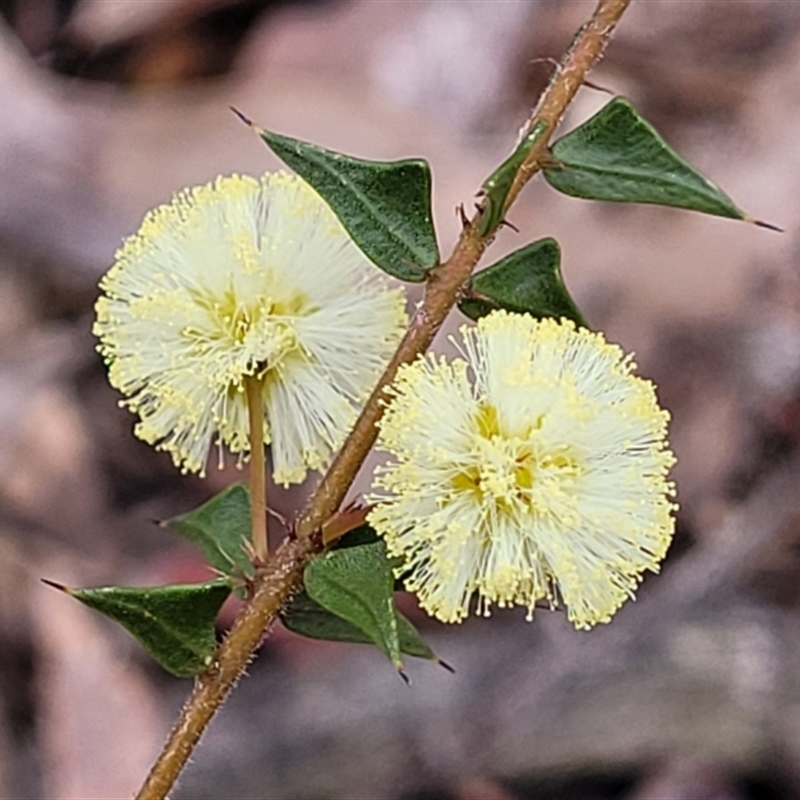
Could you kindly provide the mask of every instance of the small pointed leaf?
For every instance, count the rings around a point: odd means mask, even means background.
[[[647,203],[678,207],[735,219],[749,219],[720,189],[679,156],[624,98],[615,98],[588,121],[552,144],[552,156],[559,166],[543,170],[546,180],[557,190],[568,195],[598,200]]]
[[[332,549],[341,549],[373,543],[380,541],[379,537],[375,530],[369,524],[365,524],[350,530],[336,541]],[[405,587],[403,579],[404,575],[402,574],[394,578],[394,591],[405,591]],[[389,565],[393,572],[402,564],[402,559],[397,557],[388,558]]]
[[[586,328],[586,323],[565,287],[560,270],[560,247],[553,238],[545,238],[532,243],[512,253],[493,265],[473,276],[464,297],[459,302],[459,308],[468,318],[477,319],[498,308],[519,313],[526,313],[539,318],[548,317],[567,318]]]
[[[309,596],[321,606],[359,628],[382,650],[397,668],[401,669],[398,623],[393,601],[394,579],[383,541],[330,551],[310,562],[304,572],[305,587]]]
[[[214,581],[203,584],[174,585],[150,588],[134,588],[108,587],[92,589],[65,589],[68,593],[86,605],[120,623],[137,638],[153,657],[168,671],[180,677],[186,677],[198,674],[210,666],[216,646],[214,621],[220,608],[230,593],[230,588],[224,581]]]
[[[483,205],[483,211],[480,219],[479,234],[485,236],[496,229],[502,220],[505,202],[519,168],[527,157],[533,146],[549,128],[545,121],[539,121],[513,152],[482,185],[480,193],[484,196]]]
[[[374,264],[389,274],[402,280],[414,282],[423,281],[427,272],[438,263],[439,255],[431,213],[431,177],[429,165],[422,159],[411,159],[389,162],[363,160],[322,148],[312,144],[260,129],[260,135],[277,156],[315,189],[329,205],[357,245]]]
[[[327,610],[314,600],[304,591],[295,596],[281,615],[282,622],[289,630],[308,638],[365,644],[374,644],[373,639],[359,627]],[[421,637],[419,633],[407,618],[395,609],[400,649],[402,653],[415,657],[436,661],[440,660]]]
[[[410,656],[430,660],[439,661],[437,656],[423,639],[417,630],[409,620],[402,614],[399,611],[395,610],[397,617],[400,651]]]
[[[163,522],[169,529],[194,543],[202,550],[212,567],[225,575],[253,577],[253,567],[245,549],[249,542],[251,526],[249,489],[243,484],[237,483],[225,489],[210,500],[192,511]]]

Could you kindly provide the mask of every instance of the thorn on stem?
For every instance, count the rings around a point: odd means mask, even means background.
[[[594,90],[611,95],[615,93],[606,87],[600,85],[584,79],[583,81],[583,85]]]
[[[257,570],[266,566],[266,560],[257,552],[253,543],[246,539],[242,544],[242,548],[253,566]]]
[[[533,64],[542,63],[546,63],[552,66],[556,70],[560,67],[560,63],[556,58],[552,57],[538,57],[530,60],[528,63]]]
[[[404,670],[399,666],[397,670],[399,675],[403,680],[407,686],[411,686],[411,679]]]
[[[520,233],[520,230],[513,224],[509,222],[505,219],[502,219],[498,226],[507,227],[511,229],[517,233]]]
[[[279,512],[269,506],[267,509],[267,514],[271,516],[277,520],[283,526],[288,529],[290,525],[288,518]]]
[[[455,675],[456,669],[446,662],[441,659],[438,659],[438,664],[449,672]]]
[[[470,221],[466,213],[463,202],[456,207],[456,213],[459,218],[463,228],[468,228]]]

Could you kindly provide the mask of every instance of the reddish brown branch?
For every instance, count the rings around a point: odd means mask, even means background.
[[[428,275],[423,305],[416,313],[400,345],[365,406],[352,431],[298,522],[296,540],[286,540],[255,579],[253,597],[246,603],[218,652],[214,666],[199,678],[168,741],[138,795],[138,800],[161,800],[166,797],[215,711],[221,704],[258,648],[265,630],[294,590],[301,585],[304,566],[323,549],[321,527],[338,509],[377,436],[377,424],[382,415],[384,390],[393,380],[400,364],[408,363],[426,351],[486,248],[490,237],[479,237],[476,217],[467,223],[451,256]],[[504,208],[509,207],[525,183],[540,169],[550,136],[592,66],[597,62],[630,0],[600,0],[590,21],[582,28],[541,99],[529,123],[529,131],[541,120],[548,123],[547,134],[538,140],[518,172]]]
[[[227,637],[218,650],[213,666],[196,680],[194,688],[163,750],[136,796],[137,800],[160,800],[167,796],[210,720],[238,679],[260,643],[267,627],[286,601],[293,587],[301,585],[304,564],[322,548],[318,536],[301,540],[286,540],[270,558],[256,580],[254,594],[243,607]]]

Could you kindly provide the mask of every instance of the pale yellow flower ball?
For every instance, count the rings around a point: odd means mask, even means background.
[[[359,408],[400,339],[406,320],[402,290],[388,288],[382,274],[368,262],[322,199],[298,178],[279,172],[256,178],[232,176],[184,191],[146,216],[139,231],[125,242],[102,282],[94,332],[108,366],[110,383],[128,397],[124,404],[141,417],[134,431],[143,440],[169,452],[182,470],[204,472],[210,446],[217,444],[240,454],[249,452],[249,426],[243,380],[249,376],[263,377],[264,435],[271,448],[275,481],[284,484],[302,482],[308,469],[321,469],[340,445]]]
[[[378,472],[369,521],[385,540],[390,554],[403,559],[398,571],[425,610],[446,623],[465,619],[474,595],[478,613],[487,613],[491,606],[524,605],[531,619],[537,601],[565,605],[572,624],[584,629],[609,620],[638,585],[645,570],[657,571],[673,537],[674,487],[666,476],[675,459],[665,441],[669,413],[659,408],[653,384],[633,375],[634,363],[600,334],[577,328],[570,322],[495,311],[472,327],[462,327],[462,356],[449,363],[430,355],[400,369],[380,429],[379,444],[395,459]]]

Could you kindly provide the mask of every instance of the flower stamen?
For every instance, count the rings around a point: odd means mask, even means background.
[[[656,572],[673,535],[674,486],[666,477],[674,459],[665,442],[667,414],[658,407],[652,384],[632,374],[635,364],[599,334],[576,328],[572,323],[496,311],[463,331],[462,358],[449,363],[430,355],[400,369],[382,422],[379,442],[396,460],[377,472],[369,521],[384,538],[391,555],[402,558],[407,587],[416,593],[423,608],[444,622],[458,622],[467,615],[472,595],[477,595],[477,613],[488,614],[492,606],[524,605],[530,618],[539,601],[552,607],[563,601],[576,628],[587,628],[610,619],[648,570]]]
[[[182,470],[203,472],[212,443],[245,457],[251,448],[244,381],[249,377],[262,378],[263,440],[270,445],[275,480],[283,485],[303,481],[308,469],[321,469],[340,445],[358,409],[399,341],[406,323],[402,291],[387,288],[384,277],[371,266],[322,199],[298,178],[279,172],[257,179],[234,176],[183,192],[146,216],[138,233],[127,240],[116,255],[115,264],[103,278],[94,331],[100,340],[99,349],[109,365],[109,381],[128,397],[124,404],[141,418],[135,430],[139,437],[167,451]]]

